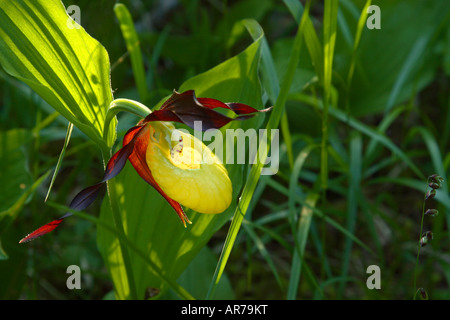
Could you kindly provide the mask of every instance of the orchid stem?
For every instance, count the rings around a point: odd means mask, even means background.
[[[116,191],[116,187],[114,179],[106,181],[107,188],[107,192],[112,213],[114,221],[116,227],[118,232],[124,237],[126,237],[125,231],[123,225],[120,213],[120,209],[119,205],[117,201],[118,199]],[[128,249],[126,245],[120,237],[117,238],[119,242],[123,260],[125,269],[127,276],[129,287],[130,295],[130,299],[134,300],[138,299],[137,291],[129,253]],[[102,149],[102,154],[105,165],[108,160],[110,152]]]
[[[130,99],[120,98],[121,99],[116,99],[111,102],[108,109],[106,114],[104,127],[103,132],[103,140],[107,141],[110,127],[110,123],[115,117],[119,112],[124,111],[132,113],[142,118],[144,118],[152,112],[148,107],[141,103]]]
[[[110,123],[120,111],[125,111],[130,112],[144,118],[152,111],[139,102],[128,99],[117,99],[112,101],[108,109],[105,120],[103,136],[104,141],[108,141],[109,130],[110,128]],[[106,182],[107,187],[107,191],[114,222],[118,232],[125,238],[126,236],[120,213],[120,207],[118,203],[118,197],[116,191],[116,186],[113,179]],[[132,266],[128,249],[126,245],[120,237],[118,238],[122,254],[125,269],[128,281],[130,293],[130,298],[135,301],[138,297]],[[105,167],[107,162],[111,155],[111,150],[108,148],[102,148],[102,154]]]

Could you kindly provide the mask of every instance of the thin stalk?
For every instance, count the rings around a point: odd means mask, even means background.
[[[327,190],[328,178],[328,154],[327,150],[328,144],[328,111],[332,82],[332,67],[336,35],[336,30],[338,6],[338,1],[334,0],[327,0],[324,5],[323,24],[323,36],[324,40],[323,53],[323,77],[324,81],[323,88],[324,86],[323,102],[322,127],[321,159],[321,169],[320,173],[321,181],[321,186],[323,190]]]
[[[110,123],[119,112],[124,111],[132,113],[142,118],[144,118],[152,112],[148,107],[141,103],[130,99],[120,98],[111,102],[105,117],[105,123],[104,127],[103,134],[104,139],[106,139],[108,135],[110,127]]]
[[[136,101],[125,99],[117,99],[112,101],[109,107],[106,115],[103,136],[107,140],[110,123],[115,117],[118,112],[125,111],[133,113],[143,118],[152,112],[144,105]],[[125,232],[120,214],[120,207],[117,201],[118,199],[114,179],[106,181],[108,197],[114,221],[119,233],[125,238]],[[126,245],[121,238],[118,238],[121,250],[130,290],[130,298],[134,300],[138,298],[137,290],[129,254],[128,249]],[[102,148],[102,155],[105,168],[108,160],[111,156],[111,150],[107,148]]]
[[[417,292],[416,282],[417,284],[417,272],[421,247],[421,240],[420,242],[423,232],[423,228],[425,212],[425,208],[426,196],[428,189],[428,184],[429,180],[428,178],[425,191],[424,196],[422,211],[422,215],[421,220],[419,237],[417,254],[415,267],[414,272],[414,293],[413,300],[417,299],[416,298]]]
[[[291,134],[290,133],[287,114],[286,110],[283,114],[281,121],[281,128],[286,147],[290,169],[292,170],[294,165],[293,151]]]
[[[120,208],[118,202],[117,203],[118,198],[115,184],[114,179],[106,181],[107,188],[107,192],[110,205],[115,225],[119,233],[124,237],[126,237],[122,221],[120,214]],[[128,249],[126,245],[121,238],[118,238],[124,264],[127,276],[129,287],[130,295],[130,299],[137,300],[138,296],[132,266]],[[102,149],[103,163],[104,161],[105,167],[110,155],[110,151],[106,151],[105,149]]]

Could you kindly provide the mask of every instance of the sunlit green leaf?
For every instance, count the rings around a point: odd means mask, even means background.
[[[102,135],[106,111],[112,99],[109,74],[110,70],[108,54],[102,45],[94,39],[79,25],[70,18],[59,0],[13,1],[1,0],[0,6],[0,63],[6,72],[27,84],[54,108],[93,140],[102,146],[113,144],[114,140],[115,130],[109,130],[110,134],[104,141]],[[112,129],[116,123],[112,123]]]

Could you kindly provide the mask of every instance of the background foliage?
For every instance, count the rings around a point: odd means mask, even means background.
[[[381,8],[381,30],[368,30],[361,16],[368,1],[340,0],[337,7],[330,1],[312,1],[308,21],[299,29],[304,2],[268,0],[122,1],[130,16],[112,1],[63,1],[64,6],[79,5],[82,27],[106,49],[111,66],[111,87],[115,98],[123,97],[137,100],[152,108],[174,90],[196,89],[197,95],[247,103],[258,108],[273,104],[280,113],[280,168],[277,175],[257,177],[248,166],[228,166],[234,185],[234,205],[222,215],[210,216],[187,212],[194,224],[185,231],[171,210],[128,166],[116,179],[127,234],[136,247],[195,298],[256,299],[411,299],[414,293],[413,280],[426,178],[435,172],[445,178],[444,187],[425,206],[440,209],[439,217],[424,219],[424,230],[433,230],[434,240],[422,249],[416,283],[426,289],[431,299],[449,299],[449,242],[450,202],[447,185],[450,162],[450,117],[449,100],[450,42],[449,14],[446,0],[370,1]],[[32,62],[16,72],[28,72],[25,84],[3,62],[0,72],[0,293],[1,299],[79,299],[128,298],[129,286],[114,236],[99,224],[110,222],[108,200],[98,201],[87,210],[94,220],[83,215],[70,218],[59,230],[27,245],[16,244],[26,233],[62,214],[59,205],[67,205],[77,191],[100,180],[103,161],[97,145],[103,123],[85,127],[90,114],[80,119],[64,113],[74,96],[66,96],[59,108],[37,95],[35,82],[49,79],[32,71]],[[131,257],[139,298],[158,297],[179,299],[179,295],[134,250]],[[63,147],[69,119],[75,126],[47,203],[43,202]],[[82,268],[82,290],[68,290],[66,268],[74,263]],[[366,284],[368,265],[381,267],[381,290],[368,290]],[[139,120],[131,114],[118,114],[117,146],[124,133]],[[272,123],[267,115],[239,125],[264,127]],[[243,188],[255,183],[248,202],[236,207]],[[80,93],[81,105],[99,107],[102,103]],[[248,208],[241,224],[231,218],[244,204]],[[92,70],[81,66],[77,76],[92,80]],[[140,40],[140,51],[129,44],[135,36]],[[332,43],[335,34],[335,49],[328,53],[323,46]],[[215,272],[217,265],[225,269],[222,278]],[[109,93],[98,89],[98,94],[110,101]],[[131,22],[137,33],[125,33]],[[322,145],[324,129],[328,137],[326,145]],[[228,261],[220,254],[229,253]]]

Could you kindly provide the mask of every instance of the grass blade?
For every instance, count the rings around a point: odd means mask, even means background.
[[[350,185],[349,186],[347,201],[347,229],[350,233],[354,234],[356,224],[358,205],[358,198],[360,194],[360,184],[362,168],[362,140],[361,135],[355,131],[351,138],[350,145],[350,161],[348,171]],[[348,272],[350,262],[353,242],[351,238],[347,238],[344,247],[342,264],[341,269],[341,277],[346,280]],[[339,294],[342,298],[346,284],[346,281],[342,281],[339,290]]]
[[[140,46],[140,42],[138,36],[134,27],[134,24],[130,13],[125,5],[121,3],[117,3],[114,7],[114,11],[119,21],[123,37],[125,41],[128,52],[129,52],[132,66],[134,77],[141,101],[145,102],[147,95],[147,86],[142,56]]]
[[[280,86],[276,72],[274,62],[266,39],[263,37],[261,44],[261,70],[262,84],[268,95],[271,102],[275,103],[280,91]],[[281,128],[288,155],[289,164],[292,169],[294,163],[293,158],[292,140],[289,128],[289,125],[286,112],[285,114],[284,112],[281,121]],[[253,23],[257,25],[257,21],[248,19],[244,21],[247,28],[253,39],[256,40],[261,33],[253,30],[262,29],[259,25],[251,27]]]
[[[313,210],[308,207],[314,207],[318,199],[318,194],[314,193],[309,193],[305,201],[308,206],[303,206],[301,213],[296,234],[296,251],[295,249],[291,267],[291,273],[288,290],[287,297],[288,300],[293,300],[296,298],[298,286],[300,279],[300,277],[304,255],[305,248],[309,231],[313,214]]]
[[[336,31],[338,8],[338,1],[334,0],[325,1],[324,11],[323,28],[324,43],[323,50],[323,63],[324,69],[323,80],[324,89],[323,100],[322,129],[321,160],[321,188],[326,190],[328,181],[328,154],[327,150],[328,138],[328,113],[329,101],[331,94],[331,84],[333,68],[332,67],[334,54],[334,50],[336,38]]]
[[[305,21],[304,34],[305,44],[307,48],[320,83],[323,83],[323,49],[318,36],[316,32],[313,24],[309,16],[304,19]],[[282,0],[288,8],[295,20],[299,23],[302,16],[303,8],[301,2],[296,0]]]
[[[283,289],[283,284],[277,270],[275,265],[272,260],[270,255],[264,244],[264,243],[260,238],[254,231],[250,224],[244,223],[243,226],[246,232],[250,237],[261,255],[266,261],[274,276],[280,288]]]
[[[382,144],[394,154],[400,158],[421,180],[426,180],[425,176],[420,170],[404,152],[398,147],[387,137],[361,122],[352,117],[348,117],[344,112],[336,108],[332,107],[329,110],[330,115],[334,118],[348,125],[363,134]],[[319,108],[319,109],[323,108],[320,102],[315,99],[305,95],[301,93],[297,94],[290,95],[290,99],[294,100],[298,100]]]
[[[389,112],[394,105],[396,103],[402,87],[405,83],[416,65],[419,65],[418,61],[419,62],[430,40],[428,35],[423,35],[418,37],[414,45],[405,61],[395,82],[391,92],[389,96],[388,101],[385,108],[385,113]]]
[[[48,198],[52,188],[57,175],[61,166],[63,158],[64,158],[65,152],[68,146],[72,132],[73,128],[73,125],[70,121],[69,123],[66,134],[64,144],[59,157],[49,186],[44,202],[46,202]]]
[[[312,150],[318,146],[314,145],[307,145],[299,154],[296,160],[290,177],[289,190],[289,212],[290,220],[293,236],[295,240],[294,246],[295,246],[291,267],[291,273],[287,295],[287,299],[295,299],[301,271],[304,251],[311,222],[313,211],[306,206],[302,209],[297,227],[295,224],[297,220],[295,217],[296,191],[300,172],[306,159]],[[307,195],[305,202],[310,206],[314,207],[318,197],[316,193],[311,193]]]
[[[322,219],[337,230],[339,231],[347,237],[351,238],[354,242],[373,255],[375,253],[369,247],[347,230],[347,229],[331,218],[325,215],[321,210],[316,207],[309,206],[300,196],[296,195],[295,196],[297,204],[307,207],[313,211],[315,215]],[[272,179],[268,179],[267,182],[268,185],[287,197],[289,197],[289,190],[278,182]],[[450,199],[449,201],[448,201],[450,206]]]
[[[241,198],[236,209],[216,269],[206,299],[210,298],[213,294],[217,285],[219,282],[224,270],[238,233],[244,217],[249,205],[259,179],[263,165],[267,156],[266,152],[258,163],[253,166],[248,179],[244,186]],[[266,127],[268,132],[278,127],[284,108],[288,93],[291,86],[295,70],[299,62],[300,52],[302,44],[303,32],[306,18],[309,14],[310,0],[307,4],[303,13],[302,19],[299,25],[292,50],[287,71],[284,78],[273,110]],[[264,136],[259,148],[263,147],[268,153],[268,147],[264,145],[267,140]]]
[[[350,65],[347,77],[347,88],[346,92],[345,103],[346,113],[349,114],[349,99],[351,88],[351,84],[356,64],[357,56],[357,51],[361,37],[363,29],[364,29],[367,18],[367,9],[371,4],[371,0],[367,0],[365,5],[362,10],[357,26],[356,34],[354,39]]]

